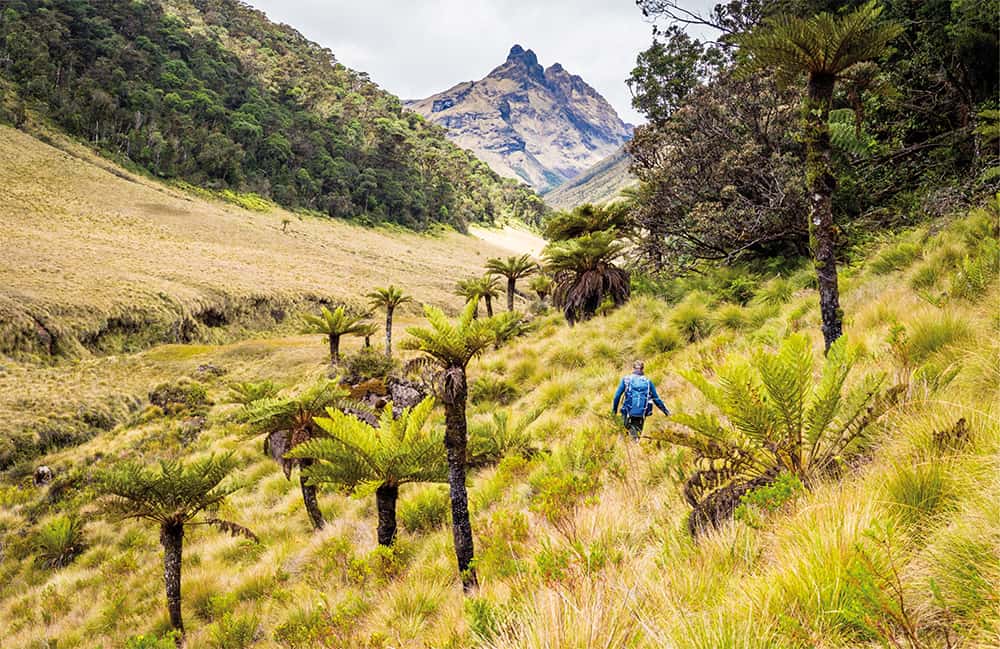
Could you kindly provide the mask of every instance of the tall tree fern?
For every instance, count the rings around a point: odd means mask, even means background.
[[[855,66],[884,56],[888,51],[890,42],[902,32],[901,25],[881,20],[882,6],[874,0],[841,17],[825,12],[809,18],[783,14],[767,20],[761,27],[739,39],[743,52],[749,54],[749,62],[753,67],[774,69],[788,81],[803,75],[807,76],[807,95],[804,105],[804,139],[806,146],[806,180],[810,202],[809,225],[817,270],[824,340],[827,348],[842,334],[843,315],[840,307],[836,257],[837,230],[833,220],[832,197],[836,182],[832,166],[830,116],[836,82]]]

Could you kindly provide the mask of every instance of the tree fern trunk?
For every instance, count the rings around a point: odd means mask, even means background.
[[[507,306],[509,312],[514,310],[514,300],[516,288],[516,280],[513,278],[508,278],[507,285]]]
[[[468,496],[465,483],[466,475],[467,428],[466,411],[467,388],[465,370],[461,367],[451,367],[446,370],[443,378],[444,384],[442,400],[445,406],[446,422],[445,442],[449,469],[449,483],[452,514],[453,537],[458,568],[462,581],[463,589],[467,594],[478,587],[477,577],[472,564],[474,553],[473,539],[468,506]]]
[[[161,527],[160,542],[164,549],[164,577],[168,610],[171,626],[183,634],[184,630],[181,607],[181,574],[183,539],[184,532],[182,523],[162,523]]]
[[[317,489],[315,486],[307,484],[307,479],[302,472],[302,469],[311,465],[314,461],[310,459],[299,459],[300,469],[300,482],[302,495],[305,508],[312,524],[315,530],[319,530],[323,528],[326,523],[318,504]]]
[[[817,272],[823,335],[826,349],[842,334],[842,313],[839,303],[839,293],[836,258],[836,245],[837,233],[832,214],[832,196],[836,183],[832,170],[830,137],[828,119],[834,90],[835,76],[828,74],[814,74],[809,77],[807,101],[805,105],[806,177],[810,205],[809,222],[810,238]]]
[[[329,347],[330,351],[331,363],[335,363],[339,362],[340,358],[339,350],[340,336],[338,335],[329,335]]]
[[[486,307],[487,317],[493,317],[494,313],[492,303],[492,298],[487,294],[484,298]]]
[[[398,495],[398,486],[383,484],[376,491],[376,500],[378,515],[378,527],[377,532],[378,544],[384,546],[393,546],[397,531],[396,516],[396,507]]]
[[[387,310],[385,330],[386,342],[386,346],[385,353],[388,358],[392,358],[392,331],[393,309],[389,308]]]

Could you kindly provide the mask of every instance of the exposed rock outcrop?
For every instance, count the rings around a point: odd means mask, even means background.
[[[553,188],[581,173],[615,152],[631,137],[632,127],[623,122],[608,102],[579,76],[570,73],[559,63],[543,68],[534,52],[514,44],[504,64],[494,69],[482,80],[465,82],[425,99],[407,102],[407,106],[433,122],[446,128],[451,139],[461,146],[472,150],[501,175],[520,179],[542,192]]]

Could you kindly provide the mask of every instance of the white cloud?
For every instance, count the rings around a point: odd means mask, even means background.
[[[373,80],[403,99],[423,98],[463,81],[479,79],[504,61],[510,47],[515,43],[534,50],[545,67],[559,61],[571,73],[579,74],[609,100],[625,121],[640,122],[642,117],[631,108],[629,92],[624,82],[635,63],[636,54],[647,47],[651,39],[651,29],[632,0],[434,0],[423,2],[383,0],[250,0],[251,4],[266,13],[272,20],[289,24],[309,38],[332,50],[341,63],[370,74]],[[709,0],[691,0],[691,6],[709,6]]]

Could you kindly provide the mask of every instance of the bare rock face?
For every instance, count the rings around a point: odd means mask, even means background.
[[[43,486],[49,484],[53,478],[53,472],[51,468],[46,465],[41,465],[35,469],[33,477],[34,485],[37,486]]]
[[[514,44],[505,62],[480,81],[463,82],[450,89],[425,99],[407,102],[407,107],[448,130],[448,136],[460,146],[471,149],[497,173],[524,181],[543,193],[578,175],[613,153],[631,138],[632,127],[624,123],[606,100],[580,77],[569,73],[558,62],[544,69],[532,50]]]

